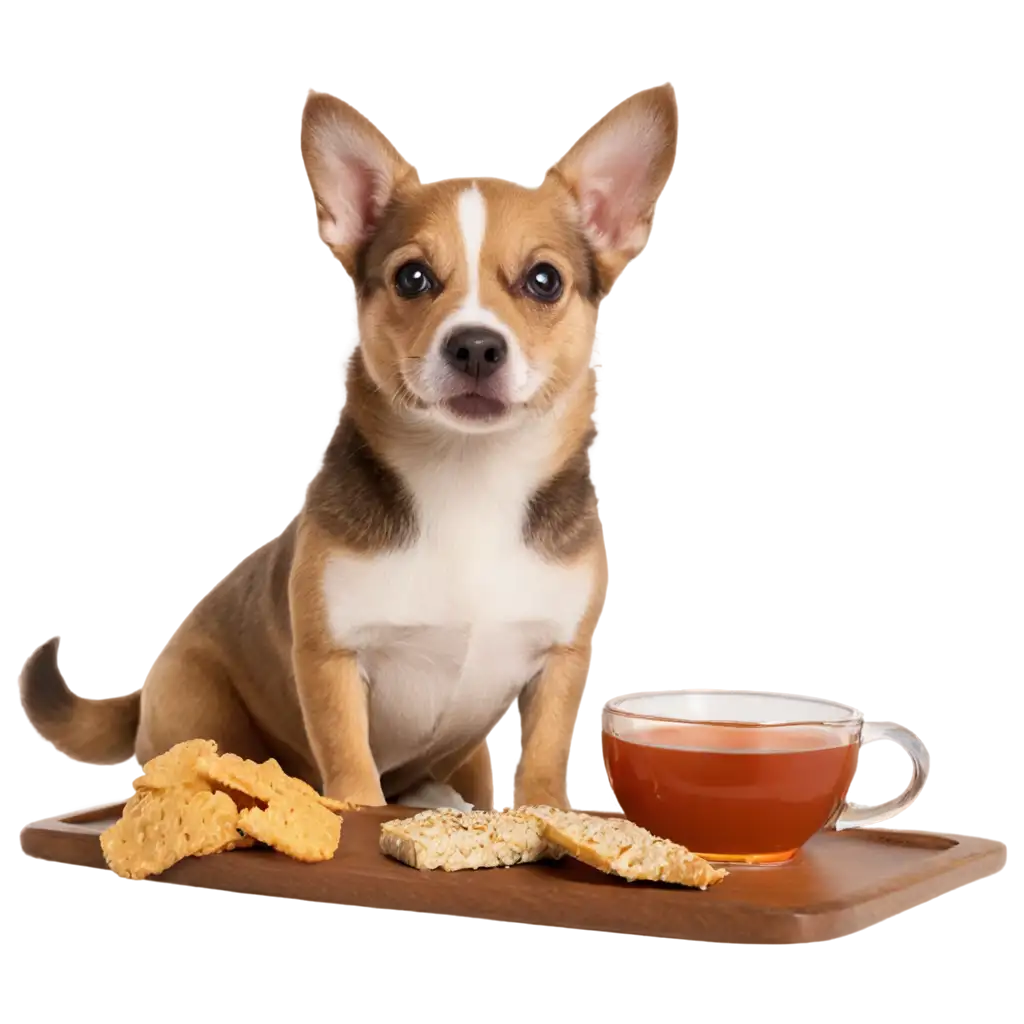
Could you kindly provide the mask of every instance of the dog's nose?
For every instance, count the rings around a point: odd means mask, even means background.
[[[447,338],[443,346],[444,357],[448,364],[455,369],[476,379],[484,379],[498,370],[505,361],[508,353],[508,343],[498,332],[482,326],[467,326],[455,329]]]

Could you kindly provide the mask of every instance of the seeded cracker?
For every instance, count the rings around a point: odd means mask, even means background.
[[[448,809],[423,811],[410,818],[390,821],[381,826],[380,848],[388,856],[421,870],[441,869],[448,871],[506,866],[561,857],[562,851],[550,845],[543,837],[543,825],[536,819],[514,811],[480,811],[464,812]]]
[[[185,857],[207,855],[250,843],[238,833],[238,809],[225,793],[195,792],[187,786],[138,792],[126,803],[121,819],[100,836],[101,848],[110,867],[122,877],[139,879],[160,873]]]
[[[545,837],[580,861],[606,873],[614,874],[630,881],[645,880],[676,884],[703,889],[720,881],[728,873],[723,869],[717,869],[702,858],[679,845],[657,837],[639,826],[621,819],[607,819],[579,812],[555,810],[549,807],[527,807],[519,809],[543,823]]]

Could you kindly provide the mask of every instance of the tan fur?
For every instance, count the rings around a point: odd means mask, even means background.
[[[355,652],[336,649],[325,636],[321,581],[324,560],[335,546],[311,521],[305,519],[300,527],[290,585],[293,641],[292,655],[297,692],[313,757],[320,770],[324,793],[337,799],[365,805],[383,805],[385,801],[369,744],[369,727],[366,683],[361,677]]]
[[[580,140],[534,190],[488,178],[421,185],[415,171],[363,116],[333,97],[311,93],[304,112],[302,150],[315,199],[321,235],[356,283],[361,342],[349,368],[347,406],[301,513],[280,536],[249,556],[199,603],[160,654],[138,696],[86,702],[67,691],[56,665],[56,644],[44,645],[27,663],[22,679],[23,706],[41,733],[72,756],[103,763],[135,754],[143,763],[181,741],[201,737],[253,761],[276,756],[284,769],[339,800],[382,805],[386,796],[369,746],[368,689],[355,651],[339,649],[329,634],[324,593],[324,566],[339,553],[368,559],[415,541],[415,503],[394,467],[399,455],[433,443],[430,430],[410,415],[426,405],[415,375],[444,319],[463,302],[467,288],[457,210],[460,194],[476,187],[486,202],[487,224],[480,253],[479,301],[509,328],[531,367],[543,367],[544,382],[519,413],[553,417],[559,432],[551,447],[548,481],[534,494],[524,518],[522,543],[553,563],[589,566],[592,582],[589,604],[571,643],[552,647],[540,672],[521,692],[523,753],[516,774],[515,803],[569,807],[565,781],[569,747],[607,584],[607,565],[587,459],[595,397],[594,373],[589,368],[598,304],[626,262],[644,246],[658,195],[671,168],[675,144],[675,108],[670,86],[627,99]],[[490,758],[483,734],[454,754],[424,768],[431,778],[448,783],[478,808],[494,802]],[[640,125],[651,165],[621,203],[593,197],[605,184],[594,164],[618,133],[627,138]],[[437,295],[409,300],[398,297],[392,284],[396,269],[411,258],[426,261],[445,286]],[[524,292],[523,275],[539,260],[552,263],[562,275],[565,290],[557,303],[540,304]]]
[[[457,768],[450,772],[441,767],[439,773],[449,785],[477,810],[491,810],[493,806],[493,782],[491,761],[487,742],[481,742]]]
[[[460,194],[475,184],[488,203],[488,229],[482,256],[485,272],[481,276],[481,301],[513,330],[528,358],[552,365],[550,382],[530,405],[534,408],[545,409],[584,372],[588,365],[597,311],[587,247],[575,219],[570,191],[553,175],[537,190],[490,179],[456,180],[400,189],[395,199],[396,214],[370,243],[355,276],[360,290],[359,322],[367,368],[375,384],[393,401],[420,403],[409,371],[428,352],[440,323],[466,298],[467,283],[460,275],[461,245],[455,208]],[[444,283],[444,293],[429,303],[399,299],[388,284],[403,262],[424,260]],[[536,261],[549,261],[563,274],[567,298],[549,309],[524,299],[518,290],[523,275]]]
[[[572,645],[552,649],[542,672],[524,691],[519,702],[522,724],[522,752],[515,778],[515,807],[535,804],[566,808],[570,807],[566,787],[566,777],[571,739],[589,668],[592,637],[603,607],[608,580],[607,561],[603,540],[600,536],[588,554],[595,566],[595,586],[591,601]]]

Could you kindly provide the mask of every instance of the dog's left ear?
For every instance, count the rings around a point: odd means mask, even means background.
[[[330,95],[310,91],[303,113],[301,140],[303,158],[315,198],[321,238],[338,258],[350,275],[354,275],[357,254],[378,225],[380,215],[400,185],[418,182],[416,171],[373,124],[350,105]]]
[[[644,248],[650,233],[655,205],[674,164],[677,133],[677,111],[673,87],[668,84],[638,93],[621,103],[590,129],[548,173],[562,181],[575,198],[584,232],[595,253],[602,293],[607,292],[624,266]]]

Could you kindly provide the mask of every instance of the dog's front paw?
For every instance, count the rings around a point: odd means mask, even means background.
[[[533,806],[546,806],[561,810],[572,810],[565,789],[542,785],[516,785],[514,801],[516,807]]]
[[[346,780],[337,780],[326,784],[323,795],[354,807],[373,807],[386,805],[386,800],[378,780],[355,785]]]

